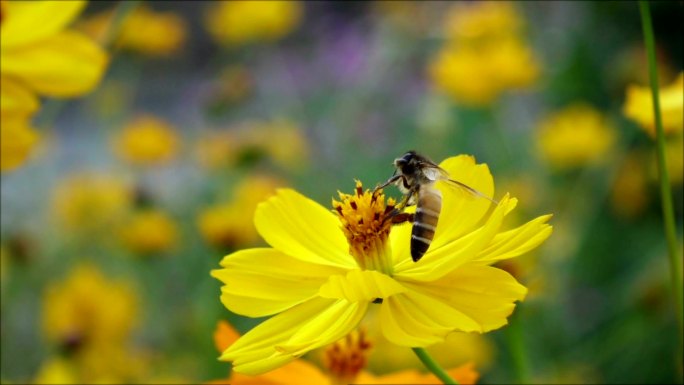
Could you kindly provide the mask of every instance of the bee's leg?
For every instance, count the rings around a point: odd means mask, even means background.
[[[413,199],[412,198],[417,194],[418,188],[419,187],[416,183],[416,185],[410,187],[408,193],[406,193],[400,203],[396,205],[396,209],[400,210],[400,211],[404,209],[406,207],[415,204]],[[407,184],[405,178],[404,177],[403,181],[406,186]]]
[[[414,222],[415,213],[403,213],[399,208],[394,208],[384,217],[383,222],[389,221],[393,224],[398,224],[406,222]]]
[[[380,185],[378,185],[374,188],[374,192],[387,186],[394,183],[401,178],[403,178],[403,175],[399,175],[394,175],[390,178],[384,183]]]

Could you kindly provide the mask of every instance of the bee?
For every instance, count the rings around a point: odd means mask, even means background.
[[[419,261],[429,248],[435,233],[442,205],[442,194],[435,186],[436,181],[445,181],[451,186],[458,188],[473,196],[484,198],[498,205],[495,200],[461,182],[451,179],[447,171],[443,169],[426,157],[413,151],[408,151],[399,158],[395,159],[393,163],[395,168],[394,174],[384,183],[374,188],[378,190],[394,183],[404,195],[402,200],[387,217],[392,223],[413,222],[410,244],[411,257],[414,262]],[[401,211],[406,207],[416,205],[416,213],[405,213]]]

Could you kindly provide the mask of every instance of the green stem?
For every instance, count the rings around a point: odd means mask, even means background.
[[[678,325],[679,341],[679,355],[684,347],[684,305],[682,289],[682,261],[677,252],[677,243],[675,223],[669,177],[666,165],[665,152],[665,141],[660,108],[658,77],[656,62],[654,36],[649,6],[648,2],[643,0],[639,2],[644,37],[648,60],[649,75],[652,92],[657,144],[657,164],[658,168],[664,225],[670,264],[673,297]]]
[[[518,383],[528,383],[529,373],[529,366],[524,341],[524,337],[521,325],[518,319],[520,308],[509,318],[509,324],[505,331],[505,333],[512,359],[515,373]]]
[[[439,379],[445,384],[459,384],[442,368],[441,368],[423,348],[411,348],[428,370],[429,370]]]
[[[111,47],[121,31],[125,18],[140,4],[140,0],[125,0],[120,2],[115,11],[114,10],[114,15],[101,42],[100,42],[103,47]]]

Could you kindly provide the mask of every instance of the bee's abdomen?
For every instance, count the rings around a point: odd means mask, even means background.
[[[435,230],[437,226],[439,215],[441,209],[442,199],[440,191],[434,188],[427,188],[422,186],[418,193],[418,201],[413,224],[412,231],[410,248],[413,261],[417,262],[427,251],[434,236]]]

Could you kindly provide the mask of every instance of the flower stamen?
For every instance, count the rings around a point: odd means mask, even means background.
[[[350,254],[354,257],[357,263],[362,269],[375,270],[392,275],[391,252],[388,239],[391,228],[391,221],[385,220],[387,215],[392,212],[396,204],[392,197],[385,201],[385,196],[382,189],[364,191],[362,183],[356,180],[355,194],[346,194],[338,192],[340,201],[333,199],[332,204],[342,224],[342,229],[348,241]]]
[[[365,330],[361,330],[352,332],[326,349],[324,355],[324,366],[328,369],[334,384],[346,384],[354,382],[357,376],[367,365],[367,354],[372,346],[365,334]]]

